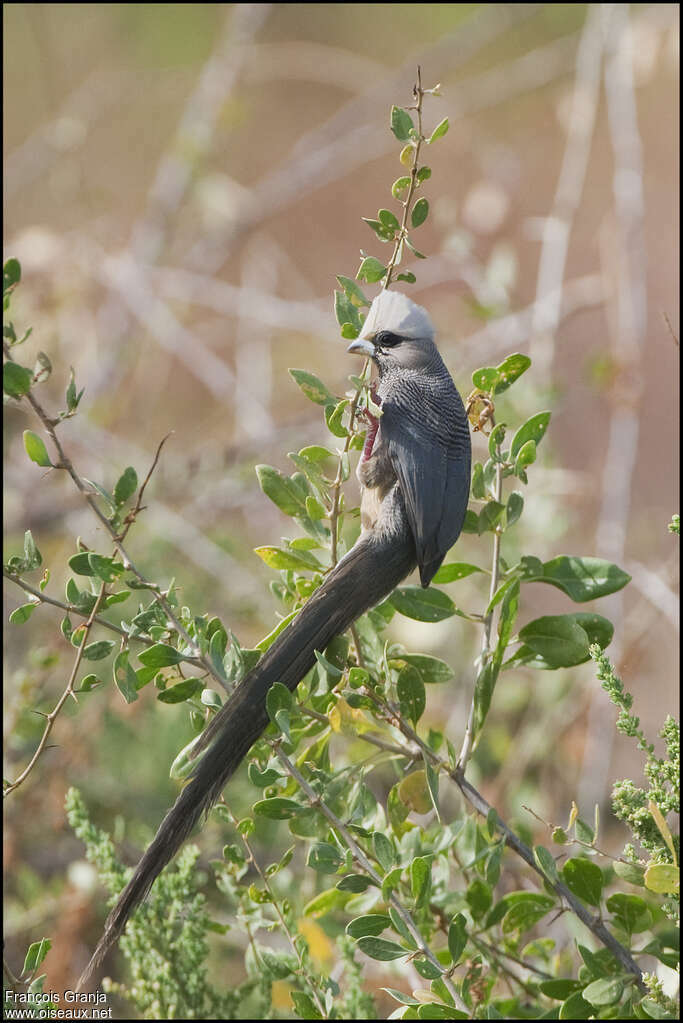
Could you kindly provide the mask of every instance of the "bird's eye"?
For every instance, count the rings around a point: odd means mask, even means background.
[[[379,347],[384,348],[394,347],[400,343],[402,339],[399,335],[386,331],[381,331],[376,335],[374,340],[376,345]]]

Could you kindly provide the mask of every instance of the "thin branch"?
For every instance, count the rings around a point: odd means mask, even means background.
[[[339,832],[358,864],[381,890],[382,879],[358,845],[350,832],[343,823],[333,812],[313,789],[291,761],[282,751],[278,742],[271,744],[278,758],[290,775],[297,783],[308,799],[311,806],[319,810],[327,819],[335,830]],[[442,979],[457,1008],[470,1016],[470,1012],[460,997],[450,978],[429,947],[408,911],[393,892],[389,899],[421,951],[434,967],[438,969]],[[406,956],[410,955],[410,950],[406,950]]]
[[[32,758],[27,766],[14,782],[10,783],[4,788],[3,797],[6,797],[18,788],[30,774],[44,750],[55,722],[62,708],[70,696],[76,701],[76,698],[73,687],[81,662],[90,631],[95,621],[97,611],[106,593],[106,584],[103,582],[92,610],[83,628],[83,633],[72,670],[65,689],[51,712],[46,715],[46,721],[42,736]]]
[[[475,739],[475,702],[476,680],[465,733],[458,762],[459,768],[464,772],[472,752]],[[496,526],[494,530],[491,577],[489,592],[489,605],[498,587],[500,572],[500,555],[502,532],[500,527]],[[480,671],[491,654],[491,641],[494,613],[493,608],[483,619],[484,630],[481,653],[479,659]],[[494,499],[500,504],[502,495],[502,462],[496,461]],[[500,445],[497,445],[497,454],[500,459]],[[491,416],[491,424],[494,425],[494,420]]]
[[[26,592],[37,598],[40,603],[56,607],[69,614],[77,615],[85,619],[89,618],[89,613],[72,604],[58,600],[45,594],[24,579],[3,569],[3,576]],[[92,622],[113,632],[129,641],[134,641],[146,646],[156,645],[157,641],[142,634],[132,635],[116,624],[96,615]],[[184,663],[192,664],[197,667],[205,667],[199,659],[185,654],[182,659]]]
[[[126,517],[126,525],[119,538],[121,542],[124,540],[131,526],[142,509],[142,503],[144,492],[149,482],[158,462],[162,448],[174,431],[170,431],[160,442],[158,446],[151,466],[144,480],[142,485],[139,489],[136,504],[132,510]]]
[[[574,913],[605,947],[609,949],[626,971],[633,974],[637,985],[644,994],[647,990],[642,980],[641,971],[628,951],[609,932],[599,917],[594,917],[562,882],[552,880],[545,875],[536,862],[532,851],[504,822],[496,810],[497,826],[505,838],[506,844],[522,858],[532,870],[554,889],[557,895],[564,899]],[[458,787],[465,798],[479,814],[487,818],[492,808],[476,789],[465,778],[462,770],[442,760],[420,738],[413,728],[405,722],[396,707],[376,695],[373,691],[366,688],[362,691],[379,706],[384,708],[384,713],[406,738],[420,746],[426,756],[437,770],[442,770]]]
[[[307,973],[304,961],[296,941],[289,928],[285,917],[278,900],[270,884],[267,876],[261,868],[253,850],[250,845],[246,836],[239,827],[239,823],[222,796],[220,802],[225,808],[247,852],[247,862],[254,867],[271,898],[271,903],[280,921],[281,926],[297,958],[303,976],[307,977]],[[326,1017],[326,1013],[324,1005],[314,984],[309,982],[308,986],[322,1019]]]
[[[418,185],[417,176],[421,146],[425,140],[422,133],[422,110],[424,95],[421,78],[421,68],[418,64],[417,71],[417,81],[413,88],[413,94],[416,102],[415,109],[417,116],[417,139],[413,151],[413,160],[410,172],[410,183],[405,200],[401,200],[403,205],[403,213],[400,229],[396,238],[392,255],[387,266],[387,272],[382,284],[382,290],[387,289],[391,283],[396,264],[400,261],[408,234],[408,217],[415,191]]]
[[[71,461],[64,450],[55,429],[59,421],[48,416],[30,390],[25,397],[41,421],[56,449],[59,456],[58,463],[53,467],[63,469],[69,474],[77,488],[111,537],[115,547],[121,557],[125,568],[133,573],[141,584],[155,593],[161,607],[177,633],[207,673],[222,685],[223,683],[208,659],[203,657],[196,644],[176,617],[166,597],[159,586],[147,580],[134,564],[124,548],[118,535],[111,523],[103,513],[81,477],[77,473]],[[4,341],[4,356],[10,361],[14,361],[8,346]]]

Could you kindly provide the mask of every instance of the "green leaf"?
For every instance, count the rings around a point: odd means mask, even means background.
[[[559,878],[555,861],[551,853],[544,847],[539,845],[534,847],[533,853],[535,861],[547,879],[552,882],[556,882]]]
[[[78,575],[88,576],[92,577],[94,575],[94,571],[89,561],[88,552],[81,552],[71,557],[68,563],[70,568]]]
[[[402,281],[409,283],[415,283],[417,279],[414,273],[410,271],[405,271],[405,272],[398,274],[396,279]]]
[[[248,767],[248,777],[251,783],[257,787],[264,788],[273,785],[282,777],[278,771],[273,768],[269,768],[262,772],[258,770],[257,765],[252,761]]]
[[[177,664],[183,661],[183,655],[176,649],[166,644],[158,643],[141,652],[138,656],[141,663],[147,667],[158,669]]]
[[[24,430],[23,437],[25,449],[31,460],[42,467],[52,467],[52,463],[49,457],[45,444],[40,436],[29,430]]]
[[[509,527],[515,523],[520,517],[523,510],[524,500],[522,495],[516,491],[512,491],[508,497],[506,508],[506,526]]]
[[[510,587],[506,588],[502,603],[498,626],[498,640],[492,656],[480,668],[475,684],[475,721],[477,730],[481,729],[489,710],[495,686],[516,618],[519,603],[520,585],[518,580],[514,580]]]
[[[272,722],[277,724],[276,719],[277,713],[283,710],[290,711],[293,706],[293,696],[289,689],[281,683],[277,682],[270,687],[266,696],[266,709],[269,717]]]
[[[472,377],[473,385],[480,390],[489,393],[493,393],[494,389],[500,378],[498,369],[494,367],[484,367],[473,372]]]
[[[533,893],[522,893],[526,897],[522,899],[518,897],[512,904],[503,917],[502,926],[503,933],[507,935],[517,931],[523,933],[532,927],[556,905],[555,900],[549,896]]]
[[[498,453],[498,447],[502,444],[506,431],[506,424],[501,422],[496,425],[492,430],[488,439],[488,451],[493,462],[503,462],[504,460]]]
[[[409,586],[395,589],[390,599],[392,604],[402,615],[419,621],[436,622],[451,617],[455,612],[455,606],[450,598],[440,590],[430,588],[424,589],[418,586]]]
[[[203,680],[195,677],[185,679],[158,693],[157,700],[162,703],[173,704],[184,702],[202,692],[205,684]]]
[[[442,137],[448,132],[449,126],[448,118],[446,117],[438,124],[427,141],[430,144]]]
[[[412,996],[393,988],[384,987],[380,990],[386,991],[390,996],[403,1005],[407,1005],[416,1006],[420,1004],[418,1000]]]
[[[408,663],[400,672],[396,685],[401,713],[416,725],[425,710],[426,702],[426,695],[423,680],[417,668]]]
[[[378,219],[386,228],[392,231],[397,231],[400,227],[399,222],[394,213],[387,209],[380,209],[378,212]]]
[[[337,847],[327,843],[321,842],[313,845],[309,852],[307,860],[307,865],[317,872],[323,874],[334,874],[344,861],[343,857],[340,853]]]
[[[449,681],[454,677],[454,673],[449,664],[442,660],[433,656],[424,654],[404,654],[399,659],[407,662],[418,670],[422,680],[426,684],[441,683]]]
[[[22,624],[28,621],[36,607],[40,605],[38,601],[26,603],[16,608],[9,616],[9,622],[13,624]]]
[[[576,602],[584,602],[614,593],[621,589],[630,581],[631,577],[617,566],[603,559],[568,555],[562,555],[542,564],[540,573],[532,572],[523,576],[524,582],[543,582],[548,583],[560,589]]]
[[[11,397],[18,399],[29,393],[33,378],[32,372],[14,362],[6,361],[3,367],[3,388],[4,392]]]
[[[341,327],[341,335],[344,339],[351,340],[355,340],[359,334],[359,329],[350,322],[344,322]]]
[[[497,368],[498,377],[494,389],[494,394],[501,394],[506,390],[528,369],[531,364],[531,360],[528,356],[518,353],[514,353],[507,357]]]
[[[654,863],[649,865],[644,875],[644,885],[650,891],[660,894],[674,894],[678,892],[680,883],[680,869],[677,865],[664,863]]]
[[[26,954],[21,976],[25,978],[36,971],[47,955],[52,946],[51,939],[44,938],[39,941],[31,943]],[[13,262],[19,265],[17,261],[13,260]],[[7,264],[4,265],[6,270]]]
[[[115,485],[113,495],[115,501],[117,505],[123,505],[135,492],[138,486],[138,481],[137,474],[134,468],[129,465],[124,471]]]
[[[305,370],[289,368],[289,373],[301,389],[307,398],[313,402],[322,406],[332,403],[335,404],[337,399],[317,376]]]
[[[551,411],[543,411],[533,416],[529,419],[518,429],[513,438],[510,450],[510,458],[514,461],[524,445],[531,441],[538,445],[545,434],[551,417]]]
[[[334,305],[335,309],[335,316],[341,328],[349,323],[354,331],[359,332],[362,322],[358,306],[343,292],[335,291]],[[326,401],[321,401],[317,398],[310,395],[311,400],[315,401],[319,404],[325,404],[336,401],[336,398],[328,392],[329,396]],[[321,387],[327,390],[322,384]],[[305,371],[296,371],[302,373]]]
[[[42,562],[42,557],[40,552],[36,546],[30,530],[26,530],[24,537],[24,549],[23,556],[24,566],[22,570],[27,571],[31,571],[39,567]]]
[[[404,109],[394,105],[391,109],[391,129],[396,138],[400,141],[405,142],[409,140],[411,130],[414,130],[414,125],[410,114]]]
[[[572,893],[585,902],[595,907],[599,907],[604,881],[602,872],[596,864],[586,858],[575,857],[568,860],[562,868],[561,873],[563,880]]]
[[[103,659],[109,656],[116,645],[114,641],[106,640],[100,640],[87,645],[83,651],[83,657],[88,660],[94,661]]]
[[[365,306],[370,307],[371,301],[367,298],[357,282],[350,278],[338,274],[336,278],[349,299],[355,300],[355,304],[359,306]]]
[[[439,568],[432,581],[439,584],[450,583],[466,577],[474,573],[481,573],[483,570],[477,566],[466,563],[445,563]]]
[[[411,214],[411,226],[415,228],[419,227],[427,219],[429,212],[429,204],[426,198],[422,197],[416,202]]]
[[[385,873],[393,868],[395,862],[396,856],[393,844],[389,838],[381,832],[375,832],[373,835],[373,847],[377,860]]]
[[[477,530],[480,536],[487,531],[494,531],[499,522],[501,521],[507,507],[500,502],[493,500],[488,500],[479,513],[477,525]]]
[[[438,966],[433,964],[429,959],[417,957],[413,962],[416,970],[423,978],[430,980],[435,980],[441,977],[443,972]],[[422,1012],[424,1006],[421,1006],[417,1013]],[[455,1014],[457,1010],[450,1009],[451,1013]]]
[[[69,414],[75,412],[79,404],[85,389],[83,388],[77,393],[75,382],[75,374],[72,366],[70,372],[70,382],[67,388],[66,395],[67,410]]]
[[[275,797],[256,802],[253,807],[253,812],[257,815],[276,820],[285,820],[290,819],[302,813],[306,808],[294,800],[283,797]]]
[[[305,1020],[309,1020],[322,1019],[323,1017],[310,996],[303,992],[295,991],[290,991],[290,996],[295,1010],[300,1019]]]
[[[350,922],[346,928],[346,933],[354,939],[371,936],[375,937],[392,924],[390,917],[384,914],[369,914],[358,917]]]
[[[582,995],[581,991],[575,991],[563,1004],[560,1008],[559,1015],[559,1019],[564,1020],[572,1020],[589,1019],[594,1016],[594,1010],[591,1004],[585,1001]]]
[[[465,949],[467,943],[466,920],[462,913],[458,913],[453,919],[449,927],[448,936],[448,946],[453,965],[457,965]]]
[[[427,166],[422,166],[424,167],[419,168],[416,175],[416,184],[419,185],[424,181],[430,178],[432,173],[431,169]]]
[[[395,232],[377,220],[366,218],[361,218],[374,232],[382,242],[387,242],[393,240],[395,235]]]
[[[277,637],[290,623],[298,613],[297,609],[283,618],[269,634],[265,637],[256,645],[256,649],[263,653],[269,648]]]
[[[97,577],[105,582],[111,582],[118,578],[125,570],[124,566],[121,562],[117,562],[111,558],[102,556],[88,551],[87,556],[88,564],[91,570],[90,574]]]
[[[612,1005],[620,1000],[624,990],[624,983],[622,979],[618,977],[612,977],[608,978],[601,978],[588,985],[581,993],[584,1000],[595,1006]]]
[[[566,1000],[570,995],[579,990],[581,986],[580,982],[569,978],[560,978],[542,982],[539,985],[540,990],[549,997],[559,1000]]]
[[[3,264],[3,295],[21,281],[21,267],[19,261],[15,258],[10,258]],[[42,939],[45,941],[48,939]]]
[[[471,913],[475,920],[479,920],[486,914],[492,903],[492,893],[491,886],[482,879],[477,878],[470,883],[465,893],[465,897]]]
[[[393,184],[391,190],[393,197],[399,200],[402,200],[410,187],[411,179],[409,176],[400,176]]]
[[[337,889],[341,891],[352,892],[358,894],[366,891],[373,883],[370,878],[364,875],[352,874],[347,874],[336,885]]]
[[[305,499],[290,478],[285,476],[275,468],[260,463],[255,468],[259,483],[265,495],[287,515],[292,516],[297,516],[305,513]]]
[[[410,239],[406,235],[405,242],[408,247],[418,259],[426,259],[427,257],[420,251],[414,246]]]
[[[357,279],[366,281],[368,283],[375,283],[381,280],[384,276],[386,272],[386,268],[377,258],[368,256],[363,259],[356,275]]]
[[[530,622],[519,631],[519,637],[533,652],[540,655],[544,662],[552,668],[567,667],[582,663],[589,659],[589,642],[587,634],[572,615],[559,615],[557,616],[544,616]]]
[[[322,567],[317,559],[312,555],[304,551],[284,550],[269,546],[255,548],[254,552],[270,567],[278,570],[309,571],[320,571]]]
[[[345,410],[350,403],[348,398],[343,398],[338,402],[336,406],[328,405],[325,409],[325,415],[327,427],[334,436],[341,437],[346,437],[348,434],[348,430],[343,424],[343,414]]]
[[[428,904],[431,888],[431,857],[418,856],[414,858],[410,866],[411,888],[416,907]]]
[[[639,887],[643,887],[645,883],[644,878],[644,873],[643,868],[635,864],[618,860],[613,863],[613,868],[616,875],[626,881]]]
[[[129,649],[124,649],[118,653],[114,661],[113,668],[113,672],[114,682],[128,704],[134,702],[138,697],[138,681],[136,673],[129,664]]]
[[[375,960],[382,961],[390,961],[405,957],[411,953],[394,942],[377,937],[369,936],[358,938],[357,944],[358,948],[369,957]]]
[[[607,898],[606,905],[608,910],[623,929],[630,934],[639,933],[647,929],[652,921],[652,916],[647,903],[640,896],[617,893]]]
[[[526,475],[524,471],[527,466],[533,464],[537,458],[536,442],[533,440],[528,440],[519,451],[515,460],[514,469],[515,474],[526,482]]]
[[[131,596],[131,590],[123,590],[108,595],[103,599],[101,606],[104,609],[116,604],[124,602]]]

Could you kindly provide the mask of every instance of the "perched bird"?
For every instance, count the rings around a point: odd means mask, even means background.
[[[362,486],[361,536],[236,689],[202,735],[192,753],[200,755],[188,781],[161,824],[156,835],[106,921],[104,933],[78,985],[83,986],[121,934],[132,912],[144,899],[154,881],[218,797],[231,776],[267,726],[266,695],[276,681],[293,690],[316,662],[315,651],[321,651],[366,611],[386,597],[417,565],[422,586],[426,588],[462,529],[469,496],[471,449],[468,423],[462,400],[434,343],[434,329],[426,311],[403,294],[384,290],[373,300],[359,337],[350,344],[347,351],[371,357],[378,371],[378,382],[372,391],[381,415],[369,414],[370,424],[357,472]]]

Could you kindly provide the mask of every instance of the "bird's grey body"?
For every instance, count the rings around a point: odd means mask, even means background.
[[[373,424],[357,471],[363,488],[361,536],[237,688],[206,729],[193,753],[200,755],[189,780],[171,808],[107,920],[104,934],[78,985],[84,985],[123,930],[131,914],[146,895],[153,882],[218,797],[227,782],[267,725],[266,694],[276,681],[293,690],[316,662],[315,656],[366,611],[383,599],[417,566],[423,586],[427,586],[461,530],[468,501],[470,472],[470,439],[465,411],[460,397],[433,341],[433,329],[426,312],[400,293],[383,291],[373,302],[359,338],[348,349],[372,357],[380,378],[375,394],[382,413]]]

